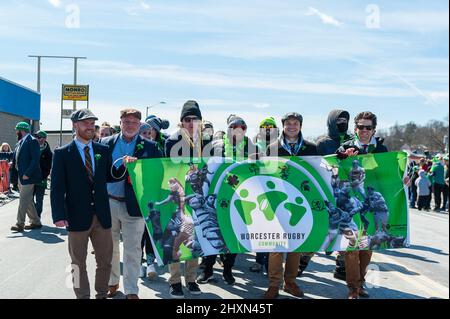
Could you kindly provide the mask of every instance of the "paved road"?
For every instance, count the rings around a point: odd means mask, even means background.
[[[0,207],[0,298],[55,298],[70,299],[74,298],[72,290],[66,286],[66,282],[70,282],[68,267],[70,263],[67,248],[67,235],[65,231],[51,226],[49,198],[46,195],[43,222],[45,226],[41,230],[29,231],[22,234],[11,233],[10,226],[14,224],[18,205],[17,200]],[[374,254],[371,270],[368,275],[368,282],[374,286],[370,291],[372,298],[449,298],[449,218],[447,214],[428,213],[411,210],[411,247],[407,249],[393,250]],[[216,299],[220,298],[243,299],[251,299],[260,298],[267,286],[267,277],[262,274],[249,273],[248,269],[254,260],[254,255],[238,255],[235,271],[237,282],[233,287],[225,285],[220,275],[221,271],[220,265],[216,265],[215,281],[202,286],[203,294],[192,299]],[[347,291],[344,282],[335,280],[332,276],[334,265],[334,257],[317,254],[312,261],[309,268],[298,282],[306,294],[305,298],[345,298]],[[159,270],[160,275],[155,281],[140,280],[140,298],[169,298],[167,281],[168,273],[164,268]],[[94,255],[88,255],[88,267],[92,284],[95,266]],[[282,298],[291,298],[287,295],[282,293]],[[186,298],[192,298],[187,293]]]

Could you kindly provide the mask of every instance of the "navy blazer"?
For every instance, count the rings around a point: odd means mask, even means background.
[[[147,140],[143,138],[139,135],[136,140],[136,144],[133,156],[139,159],[152,158],[159,158],[164,157],[162,153],[155,142]],[[129,215],[133,217],[142,217],[139,205],[137,200],[131,183],[129,179],[128,173],[127,171],[122,179],[115,179],[116,183],[118,181],[125,180],[125,198],[127,210]],[[110,161],[112,162],[112,155],[115,146],[119,138],[120,134],[115,134],[115,135],[102,139],[101,143],[109,146]],[[119,176],[123,175],[125,168],[124,164],[117,169],[113,166],[113,172],[114,176]],[[142,144],[142,147],[137,146]]]
[[[110,180],[110,172],[111,164],[109,154],[108,146],[93,142],[94,159],[95,165],[94,181],[93,185],[90,184],[86,168],[75,142],[75,141],[55,150],[53,158],[53,162],[51,176],[51,191],[50,195],[53,220],[55,222],[67,220],[69,225],[68,231],[87,231],[91,226],[94,215],[96,215],[100,223],[105,230],[111,228],[111,215],[106,183]]]
[[[20,142],[17,144],[14,152],[13,165],[14,168],[17,162],[18,169],[18,173],[21,185],[26,185],[37,184],[42,182],[42,178],[40,166],[40,147],[38,142],[35,138],[30,135],[28,135],[21,143],[20,149],[18,155],[17,152]],[[30,178],[27,180],[22,180],[24,175]]]

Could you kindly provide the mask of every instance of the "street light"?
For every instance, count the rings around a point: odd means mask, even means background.
[[[162,101],[156,104],[154,104],[150,106],[146,107],[146,118],[148,117],[148,113],[149,109],[161,104],[166,104],[166,102]]]

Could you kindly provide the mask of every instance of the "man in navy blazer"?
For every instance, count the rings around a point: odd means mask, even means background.
[[[38,229],[42,227],[41,222],[36,210],[33,198],[34,196],[34,184],[41,182],[40,157],[40,149],[38,141],[30,135],[30,125],[25,122],[21,122],[16,125],[16,133],[19,141],[16,146],[13,159],[13,166],[18,172],[18,184],[20,192],[20,198],[16,225],[12,226],[10,230],[17,232],[21,232],[25,229]],[[30,225],[25,226],[25,220],[27,214],[30,220]]]
[[[111,165],[108,147],[92,141],[95,133],[95,122],[97,118],[87,109],[75,111],[71,117],[76,133],[75,140],[71,143],[55,150],[51,178],[51,203],[53,220],[56,226],[68,228],[68,243],[72,264],[75,294],[78,299],[90,299],[90,289],[86,266],[86,261],[89,238],[94,248],[97,265],[95,282],[96,298],[103,299],[107,297],[108,287],[108,281],[110,276],[112,255],[111,215],[106,185],[109,179]]]
[[[113,164],[113,174],[114,182],[108,184],[108,193],[111,210],[113,243],[114,247],[111,276],[109,284],[109,297],[115,296],[119,288],[120,274],[120,234],[122,231],[123,245],[123,271],[124,293],[128,299],[138,299],[138,280],[140,272],[142,252],[141,243],[145,225],[140,208],[124,164],[143,158],[157,158],[162,157],[162,153],[154,142],[143,139],[139,134],[141,114],[137,109],[125,109],[120,112],[120,119],[121,133],[104,139],[100,142],[109,146],[111,160]]]

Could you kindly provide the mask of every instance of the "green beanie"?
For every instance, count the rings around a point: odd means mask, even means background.
[[[39,131],[35,134],[39,137],[43,138],[47,138],[48,135],[45,131],[41,130]]]
[[[21,122],[17,123],[17,124],[15,128],[17,131],[21,131],[30,132],[30,125],[28,123],[24,122]]]
[[[270,117],[266,118],[262,121],[261,122],[259,127],[261,128],[261,127],[269,125],[274,126],[272,127],[277,128],[276,122],[274,118],[273,117]]]

